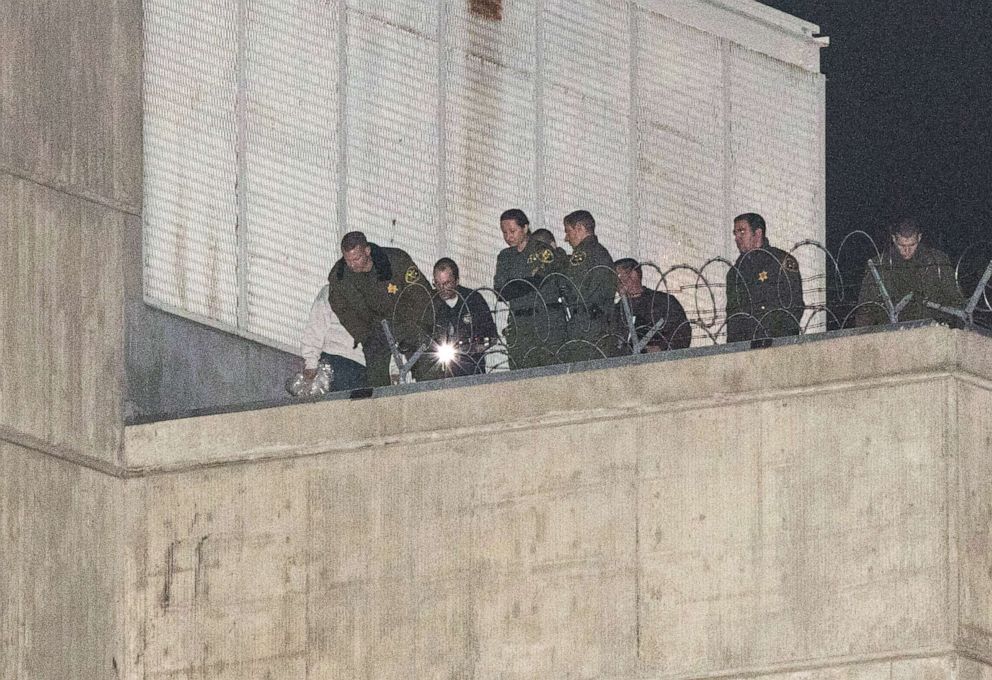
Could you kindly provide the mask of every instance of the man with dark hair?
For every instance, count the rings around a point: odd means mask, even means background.
[[[596,224],[592,214],[585,210],[577,210],[566,215],[563,220],[565,239],[573,249],[564,266],[563,273],[567,280],[563,292],[568,311],[568,321],[566,327],[566,342],[563,348],[561,360],[571,362],[613,356],[618,353],[616,337],[611,326],[611,314],[617,289],[617,278],[613,268],[613,260],[606,248],[600,244],[595,232]]]
[[[642,285],[642,266],[632,258],[623,258],[616,261],[614,267],[617,273],[620,296],[626,300],[633,318],[636,335],[632,334],[622,299],[614,306],[614,324],[619,336],[628,340],[624,343],[628,354],[634,345],[659,323],[661,324],[644,348],[644,352],[656,352],[689,347],[691,340],[691,327],[682,306],[675,296],[658,290],[651,290]]]
[[[418,381],[485,373],[485,351],[497,338],[498,332],[487,302],[479,292],[460,285],[460,275],[458,265],[449,257],[438,259],[433,268],[434,293],[429,318],[423,320],[432,340],[430,351],[426,352],[415,366],[414,375]]]
[[[397,341],[405,351],[411,352],[419,345],[421,334],[416,322],[430,304],[430,295],[421,273],[407,253],[399,249],[381,247],[368,241],[362,232],[349,232],[341,241],[342,256],[332,268],[328,276],[328,294],[330,306],[354,341],[362,346],[370,387],[390,385],[389,365],[392,355],[381,321],[387,320]]]
[[[743,213],[733,220],[733,233],[740,256],[728,272],[726,283],[726,316],[727,342],[751,341],[799,334],[805,308],[801,275],[797,261],[792,255],[769,244],[765,219],[757,213]]]
[[[894,309],[906,298],[906,304],[896,312],[898,321],[931,319],[954,324],[958,322],[956,318],[927,306],[928,302],[950,307],[962,307],[963,298],[955,282],[954,269],[947,255],[941,251],[922,244],[923,228],[915,218],[905,218],[893,224],[889,229],[891,242],[884,252],[870,260],[862,284],[855,319],[858,326],[885,324],[891,321],[882,290],[883,286]]]

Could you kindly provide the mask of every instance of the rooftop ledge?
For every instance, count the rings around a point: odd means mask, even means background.
[[[954,377],[987,388],[992,387],[992,336],[978,331],[956,330],[925,322],[913,322],[876,329],[862,329],[775,340],[774,346],[753,350],[745,343],[685,350],[381,389],[368,399],[349,399],[343,394],[322,401],[273,406],[252,410],[207,414],[125,427],[122,475],[130,476],[216,465],[360,451],[379,451],[507,431],[533,429],[609,420],[621,427],[625,419],[656,413],[686,411],[734,403],[788,399],[810,393],[833,392]],[[910,409],[929,409],[932,404],[911,404]]]

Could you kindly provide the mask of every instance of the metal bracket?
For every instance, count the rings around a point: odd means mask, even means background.
[[[410,371],[422,355],[426,349],[426,345],[422,345],[407,359],[400,350],[398,344],[387,320],[383,319],[381,322],[386,338],[389,344],[395,361],[400,370],[399,380],[400,384],[408,384],[410,381]]]

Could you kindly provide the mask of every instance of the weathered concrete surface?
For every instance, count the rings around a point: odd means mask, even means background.
[[[129,570],[144,575],[127,594],[131,620],[145,622],[136,644],[145,677],[341,677],[678,678],[765,676],[780,678],[930,678],[985,677],[990,646],[989,524],[992,466],[988,463],[991,339],[935,327],[671,361],[648,360],[626,367],[352,402],[330,402],[129,427],[126,434],[128,462],[149,475],[130,480],[141,488],[141,503],[130,511],[148,545]]]
[[[761,676],[778,680],[992,678],[990,555],[992,404],[992,339],[937,326],[666,361],[652,356],[622,367],[353,401],[327,402],[126,427],[123,476],[105,476],[18,446],[1,450],[3,557],[4,678],[104,678],[108,661],[121,678],[580,678],[624,680]],[[64,606],[58,618],[41,606],[48,594]],[[42,651],[41,639],[72,655]]]
[[[0,173],[0,269],[4,281],[0,298],[0,436],[4,440],[54,450],[69,457],[117,464],[120,450],[124,341],[123,235],[127,229],[139,229],[137,217],[12,175]]]
[[[0,43],[3,55],[0,71],[0,173],[14,174],[67,193],[103,203],[133,214],[140,212],[142,184],[141,179],[141,2],[137,0],[5,0],[0,11]]]
[[[134,536],[121,512],[124,486],[119,479],[15,445],[0,443],[0,638],[0,677],[4,680],[43,680],[115,678],[115,668],[122,668],[126,657],[122,633],[125,629],[121,569],[125,540]]]

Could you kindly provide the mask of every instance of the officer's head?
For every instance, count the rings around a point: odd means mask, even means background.
[[[642,292],[642,271],[641,266],[634,258],[623,258],[616,261],[614,264],[618,279],[618,287],[620,294],[629,297],[634,297],[639,296]]]
[[[899,255],[903,260],[908,260],[912,258],[917,250],[922,238],[922,227],[915,218],[909,217],[901,220],[893,224],[890,228],[891,238],[895,248]]]
[[[341,242],[341,246],[342,256],[348,269],[353,272],[359,273],[368,272],[372,270],[371,248],[364,233],[357,231],[346,233]]]
[[[440,298],[447,300],[454,299],[457,295],[457,288],[459,284],[459,268],[453,259],[445,257],[438,260],[435,264],[433,270],[433,282]]]
[[[563,222],[565,234],[565,239],[573,249],[586,238],[595,233],[596,224],[591,212],[584,210],[578,210],[570,213],[564,217]]]
[[[531,235],[532,238],[545,244],[552,248],[557,248],[557,245],[555,237],[551,231],[544,228],[534,231]]]
[[[767,232],[765,220],[759,213],[745,213],[735,217],[733,224],[733,233],[736,245],[741,254],[763,247]]]
[[[504,211],[500,217],[500,227],[504,240],[508,246],[515,247],[519,250],[523,250],[526,245],[530,235],[529,220],[524,212],[520,209],[515,208]]]

